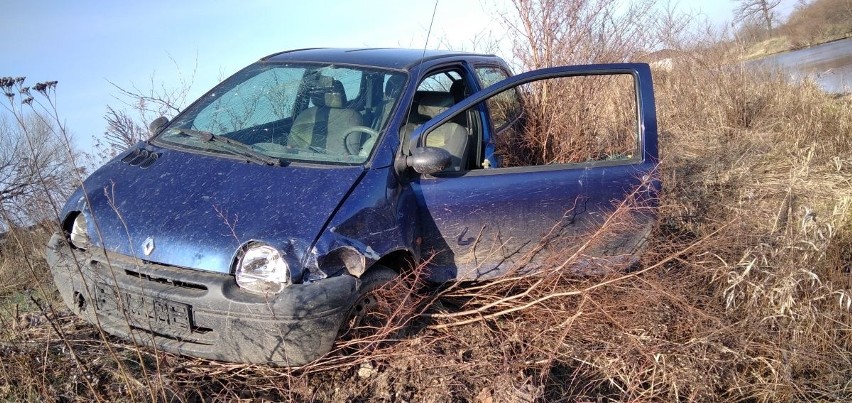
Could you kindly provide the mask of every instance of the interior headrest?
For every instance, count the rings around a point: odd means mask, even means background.
[[[329,92],[324,95],[324,102],[325,106],[332,108],[345,108],[345,103],[344,96],[342,93],[334,92]]]
[[[317,106],[325,106],[331,108],[345,108],[347,101],[345,91],[342,82],[335,80],[326,81],[321,80],[317,82],[319,85],[313,89],[312,102]]]
[[[456,104],[460,102],[469,95],[465,84],[463,80],[454,81],[450,88],[450,92],[452,95]]]
[[[454,99],[452,95],[446,92],[428,91],[418,91],[415,95],[415,104],[417,104],[417,112],[422,115],[432,118],[444,111],[454,104]]]

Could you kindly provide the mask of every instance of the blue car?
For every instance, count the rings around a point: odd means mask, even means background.
[[[660,184],[651,180],[657,160],[657,131],[651,73],[646,64],[617,64],[553,67],[512,76],[506,63],[495,55],[400,49],[300,49],[273,54],[245,68],[219,84],[170,121],[162,117],[151,124],[151,138],[130,148],[94,172],[67,202],[61,213],[63,232],[54,234],[47,248],[48,260],[63,301],[79,316],[113,334],[166,351],[216,360],[296,366],[311,362],[329,352],[345,322],[369,303],[368,292],[426,260],[425,273],[431,282],[492,279],[522,266],[528,271],[547,262],[540,251],[575,247],[583,230],[591,230],[628,195],[644,185],[651,194]],[[622,94],[624,102],[596,101],[577,110],[612,118],[616,128],[575,120],[563,128],[586,132],[584,143],[563,147],[561,157],[522,137],[543,129],[540,109],[573,110],[594,98],[562,95],[568,80],[587,80],[571,94],[584,87],[591,94]],[[645,225],[607,244],[629,257],[646,233]],[[608,91],[609,79],[622,80],[624,92]],[[560,241],[540,242],[556,233],[570,233]],[[641,215],[652,223],[654,214]]]

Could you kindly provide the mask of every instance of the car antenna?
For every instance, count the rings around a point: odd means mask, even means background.
[[[427,36],[425,40],[420,60],[417,69],[419,75],[415,79],[418,86],[420,81],[423,76],[422,66],[424,61],[426,51],[428,47],[428,43],[435,18],[436,13],[439,0],[435,0],[433,8],[433,12],[431,17],[429,26],[427,32]],[[412,110],[410,107],[405,117],[405,123],[409,120]],[[405,147],[401,147],[401,149],[408,149]]]
[[[421,58],[420,63],[418,70],[422,65],[423,61],[423,57],[425,57],[425,53],[427,49],[429,39],[431,35],[431,32],[436,13],[437,8],[439,0],[435,0],[435,3],[433,7],[433,12],[431,17],[429,26],[427,32],[427,36],[425,41]]]

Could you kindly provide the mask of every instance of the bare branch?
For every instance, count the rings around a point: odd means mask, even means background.
[[[755,22],[765,27],[767,32],[771,32],[773,28],[773,24],[778,18],[775,10],[780,4],[781,0],[740,0],[738,5],[734,11],[735,21],[742,23]]]
[[[197,69],[197,57],[190,74],[186,77],[182,72],[180,65],[173,57],[169,56],[175,67],[175,75],[179,84],[175,85],[168,84],[156,78],[156,72],[151,74],[146,88],[138,86],[131,82],[129,86],[123,86],[111,81],[108,82],[118,91],[113,96],[124,108],[108,106],[104,117],[108,125],[103,137],[95,137],[95,147],[100,157],[105,159],[110,158],[148,136],[147,129],[148,123],[161,116],[172,118],[182,110],[187,101],[187,97],[193,85]]]

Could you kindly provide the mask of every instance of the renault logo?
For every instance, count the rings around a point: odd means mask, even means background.
[[[142,246],[143,247],[143,251],[146,256],[149,256],[153,251],[155,247],[153,237],[148,237],[144,242]]]

